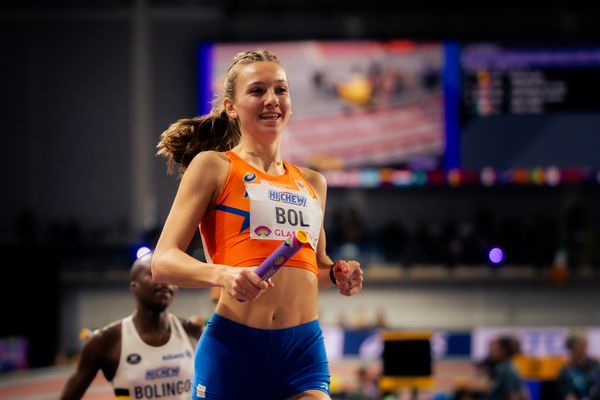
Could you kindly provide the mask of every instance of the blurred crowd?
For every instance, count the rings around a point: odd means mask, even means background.
[[[494,265],[529,266],[541,269],[550,268],[560,261],[571,269],[600,267],[600,221],[596,220],[588,208],[578,202],[553,215],[532,211],[527,218],[501,216],[493,207],[475,206],[468,217],[454,218],[432,218],[426,215],[411,216],[413,221],[410,225],[395,217],[380,225],[373,224],[355,208],[350,206],[335,209],[332,213],[332,222],[327,224],[327,237],[328,253],[335,258],[357,258],[367,266],[373,263],[395,264],[408,268],[415,265],[441,265],[450,268],[461,265],[471,266]],[[132,240],[131,228],[125,220],[110,225],[89,227],[75,218],[42,223],[31,210],[24,210],[15,217],[12,232],[4,234],[4,243],[16,243],[22,245],[40,244],[53,247],[69,257],[112,258],[114,265],[127,265],[132,256],[132,248],[141,245],[154,246],[161,228],[148,229],[142,236]],[[502,259],[492,261],[489,254],[492,248],[502,249]],[[196,251],[201,256],[202,245],[197,238],[192,244],[191,252]]]
[[[551,379],[544,382],[524,376],[519,365],[520,349],[519,342],[512,336],[499,336],[490,341],[488,357],[472,365],[474,373],[468,380],[456,381],[453,387],[446,390],[437,390],[403,387],[390,391],[382,391],[377,383],[381,377],[381,369],[361,365],[357,368],[351,385],[339,388],[333,395],[333,399],[348,400],[369,400],[416,399],[425,398],[439,400],[594,400],[600,399],[600,363],[588,354],[588,342],[584,336],[573,335],[568,337],[565,343],[566,357]]]
[[[532,266],[540,269],[553,266],[559,257],[564,256],[568,266],[574,268],[589,267],[596,268],[600,266],[600,227],[592,222],[583,207],[573,207],[563,216],[555,215],[551,217],[535,213],[529,218],[500,218],[491,208],[479,208],[474,210],[471,218],[435,220],[420,218],[415,226],[410,228],[394,219],[373,230],[355,209],[347,208],[333,215],[334,222],[328,232],[328,243],[332,253],[341,256],[348,252],[362,259],[366,265],[374,261],[401,265],[405,267],[416,265],[442,265],[450,268],[460,265],[477,265],[498,264],[518,266]],[[494,248],[502,249],[503,258],[499,262],[490,260],[490,250]]]

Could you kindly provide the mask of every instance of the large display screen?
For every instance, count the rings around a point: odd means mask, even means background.
[[[315,41],[248,43],[212,43],[202,45],[198,54],[199,88],[199,113],[208,113],[214,94],[220,92],[226,71],[237,52],[265,47],[277,55],[287,72],[294,111],[282,139],[282,157],[299,165],[315,168],[325,173],[330,185],[346,187],[404,187],[437,185],[490,184],[488,176],[493,171],[493,184],[555,184],[600,181],[600,157],[597,150],[600,146],[600,46],[563,46],[484,43],[430,43],[395,40],[391,41]],[[513,171],[538,178],[540,169],[545,171],[541,179],[513,179]],[[573,170],[580,178],[567,180]]]
[[[556,167],[561,169],[578,168],[600,169],[600,158],[596,150],[600,144],[599,129],[600,121],[600,47],[499,45],[495,44],[471,44],[462,46],[460,54],[461,88],[461,167],[473,169],[491,167],[504,170],[514,168]]]
[[[286,70],[292,98],[293,115],[290,119],[282,140],[282,150],[284,158],[300,165],[313,167],[322,170],[398,166],[421,169],[437,169],[444,153],[445,144],[441,74],[443,66],[443,45],[436,43],[417,43],[410,41],[303,41],[270,43],[217,43],[204,47],[200,57],[201,79],[211,90],[201,89],[200,113],[208,111],[210,94],[220,90],[225,74],[235,55],[241,51],[266,48],[277,56]]]
[[[540,114],[564,111],[598,111],[600,107],[600,78],[600,48],[574,48],[570,47],[556,48],[505,47],[497,45],[481,44],[463,47],[461,61],[464,83],[464,112],[468,115],[486,116],[506,113],[515,114]]]

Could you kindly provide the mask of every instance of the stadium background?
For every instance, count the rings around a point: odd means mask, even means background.
[[[0,397],[25,396],[23,385],[33,388],[29,376],[51,379],[56,390],[80,348],[79,332],[82,327],[95,328],[123,316],[133,305],[127,289],[127,270],[139,245],[151,245],[169,209],[178,181],[166,175],[163,161],[154,157],[153,150],[158,135],[173,119],[198,113],[198,46],[207,42],[260,42],[310,40],[412,40],[418,43],[472,43],[493,42],[554,47],[597,46],[600,41],[599,11],[594,5],[575,1],[568,4],[506,1],[496,4],[359,1],[192,1],[5,1],[0,9],[1,89],[3,195],[0,216],[0,245],[2,249],[4,321],[0,327],[2,371]],[[598,236],[600,227],[598,170],[600,158],[595,152],[600,126],[597,110],[588,108],[563,114],[554,112],[523,119],[506,116],[507,131],[529,128],[541,130],[541,164],[572,168],[558,184],[528,177],[490,186],[448,178],[446,169],[441,184],[387,185],[349,184],[350,177],[329,191],[327,222],[332,254],[357,254],[365,264],[367,279],[363,295],[345,300],[332,293],[321,293],[321,315],[325,327],[343,326],[342,334],[352,345],[343,345],[338,361],[342,377],[351,383],[355,366],[372,363],[358,355],[360,344],[376,326],[432,331],[443,349],[456,339],[465,343],[456,354],[439,353],[441,367],[460,361],[461,374],[447,372],[439,378],[436,390],[448,390],[470,373],[474,336],[483,329],[508,328],[527,337],[545,334],[552,353],[563,354],[559,343],[568,332],[582,331],[594,338],[600,325]],[[520,144],[483,118],[475,129],[463,130],[462,161],[477,169],[485,162],[485,141],[480,134],[488,129],[502,146],[514,147]],[[206,291],[180,291],[172,310],[183,315],[209,315],[210,303]],[[505,252],[505,260],[496,266],[488,260],[487,250],[499,245]],[[26,370],[30,375],[14,375],[14,370]],[[593,106],[596,93],[588,93]],[[600,356],[600,346],[590,349]]]

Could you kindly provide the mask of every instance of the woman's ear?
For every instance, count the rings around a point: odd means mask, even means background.
[[[235,110],[232,99],[226,98],[224,100],[224,107],[226,112],[231,119],[236,119],[237,117],[237,113]]]

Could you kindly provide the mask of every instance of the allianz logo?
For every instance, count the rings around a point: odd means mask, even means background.
[[[189,351],[185,351],[185,352],[169,354],[163,355],[162,358],[163,361],[167,361],[187,357],[191,358],[192,356],[191,352]]]

